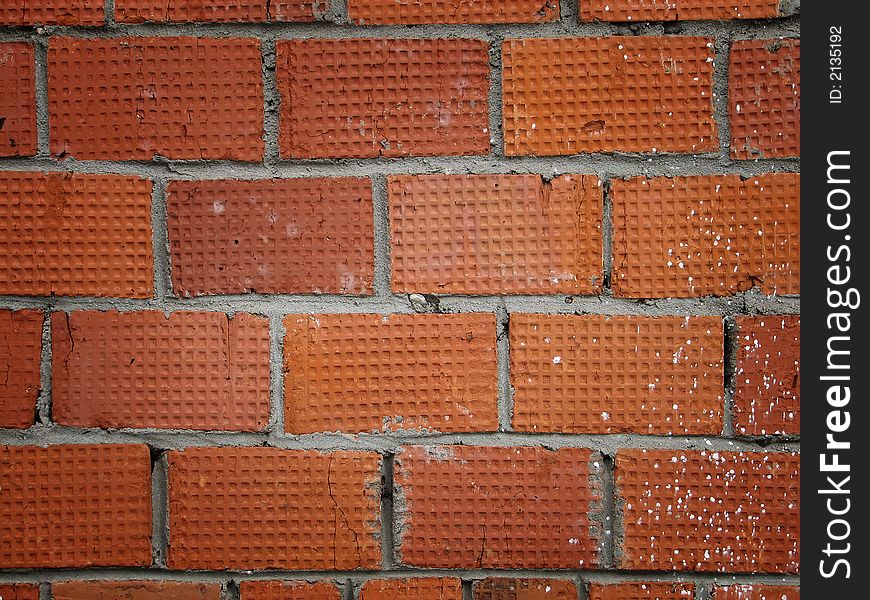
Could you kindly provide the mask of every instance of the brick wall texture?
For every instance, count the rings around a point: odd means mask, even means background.
[[[800,600],[800,2],[745,0],[0,0],[0,600]]]

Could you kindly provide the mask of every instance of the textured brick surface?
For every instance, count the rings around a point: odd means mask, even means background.
[[[473,586],[473,595],[475,600],[576,600],[578,592],[576,586],[573,581],[554,579],[540,579],[488,578],[483,580],[475,582]]]
[[[240,600],[341,600],[342,597],[338,588],[334,583],[320,582],[315,583],[299,581],[242,581],[240,585]]]
[[[231,159],[253,161],[263,158],[263,96],[260,45],[256,39],[168,37],[157,38],[80,39],[52,38],[48,52],[48,91],[52,153],[61,157],[113,160],[149,160],[157,156],[173,159]]]
[[[140,178],[113,175],[19,172],[0,172],[0,294],[31,295],[76,295],[150,298],[153,290],[151,211],[151,182]]]
[[[574,294],[596,294],[602,286],[602,191],[597,176],[564,175],[546,183],[539,175],[422,175],[390,177],[388,181],[392,240],[392,287],[394,291],[451,294],[565,293]]]
[[[36,403],[40,390],[40,364],[42,325],[44,317],[41,312],[33,310],[10,311],[0,309],[0,372],[4,376],[0,382],[0,428],[26,428],[34,423]]]
[[[742,40],[733,42],[730,52],[729,81],[729,117],[731,132],[731,156],[744,159],[800,156],[800,41],[792,39],[781,40]]]
[[[461,579],[448,577],[442,578],[429,577],[429,578],[392,579],[368,580],[362,586],[359,600],[462,600]]]
[[[315,17],[315,10],[321,10],[325,2],[321,0],[175,0],[168,2],[164,0],[115,0],[115,17],[118,22],[222,22],[313,21]]]
[[[284,322],[287,333],[284,344],[285,396],[285,430],[294,433],[310,433],[320,431],[360,432],[381,430],[420,429],[447,432],[497,430],[496,324],[494,315],[469,313],[458,315],[396,315],[384,316],[371,314],[319,315],[288,315]]]
[[[781,434],[800,434],[800,316],[766,316],[762,317],[736,317],[738,348],[735,369],[735,388],[733,404],[735,427],[738,433],[752,435]]]
[[[591,316],[515,314],[510,317],[511,379],[514,390],[513,426],[516,430],[538,432],[611,433],[624,432],[694,434],[722,432],[723,388],[723,325],[720,317],[669,317]]]
[[[0,157],[9,156],[29,156],[37,153],[37,128],[36,119],[34,50],[30,43],[9,42],[0,43]]]
[[[103,0],[3,0],[0,10],[0,25],[22,26],[35,25],[102,25],[105,20],[104,4]]]
[[[126,581],[72,581],[55,583],[51,586],[54,600],[162,600],[166,599],[179,600],[221,600],[221,585],[217,583],[203,583],[160,581],[124,580]]]
[[[537,0],[348,0],[349,17],[355,22],[361,24],[396,24],[441,23],[457,24],[470,23],[538,23],[558,20],[560,12],[558,0],[547,1]]]
[[[269,352],[268,319],[240,313],[230,320],[224,313],[174,312],[167,318],[162,311],[122,312],[83,312],[52,313],[52,391],[54,420],[65,425],[108,428],[127,427],[150,428],[263,430],[267,424],[269,413]]]
[[[332,452],[281,450],[270,448],[193,448],[169,454],[169,509],[171,533],[168,564],[171,569],[214,569],[257,570],[270,568],[308,570],[326,570],[375,569],[380,567],[380,456],[370,452]]]
[[[39,600],[39,588],[37,585],[25,584],[12,584],[4,585],[0,584],[0,597],[4,600]]]
[[[178,181],[170,183],[168,190],[168,221],[174,293],[184,296],[207,294],[255,292],[266,293],[309,293],[371,294],[374,267],[371,180],[361,178],[303,179]]]
[[[587,568],[597,563],[596,535],[590,522],[591,514],[598,510],[599,494],[590,477],[590,451],[583,449],[550,450],[539,447],[516,447],[423,446],[403,448],[396,458],[395,477],[397,492],[407,503],[396,515],[401,525],[399,557],[401,564],[417,567],[448,568]]]
[[[653,450],[621,450],[616,455],[616,481],[623,512],[624,544],[620,566],[626,569],[797,573],[800,565],[800,458],[798,454]]]
[[[612,181],[614,235],[613,244],[614,263],[613,282],[614,295],[624,297],[672,297],[723,296],[757,287],[765,294],[798,294],[800,281],[800,180],[798,174],[781,173],[751,177],[745,180],[735,175],[617,180]]]
[[[596,20],[618,22],[647,21],[706,20],[755,19],[772,18],[778,16],[779,0],[601,0],[580,0],[580,20]]]
[[[714,588],[713,600],[800,600],[800,589],[797,587],[755,584],[745,584],[741,585],[734,585]]]
[[[483,154],[490,151],[487,110],[489,64],[486,41],[455,39],[310,39],[277,42],[277,85],[281,95],[280,150],[283,157],[305,158]]]
[[[695,587],[693,583],[645,582],[632,582],[611,584],[597,583],[590,583],[588,595],[589,600],[690,600],[695,599]]]
[[[712,39],[696,37],[616,37],[601,38],[584,37],[576,38],[506,40],[503,45],[503,107],[505,155],[565,155],[586,152],[686,152],[697,153],[716,150],[718,146],[712,99],[713,49]]]
[[[151,564],[151,493],[149,448],[143,445],[102,445],[59,445],[46,448],[31,446],[0,446],[0,550],[0,568],[42,568],[104,566],[145,566]]]

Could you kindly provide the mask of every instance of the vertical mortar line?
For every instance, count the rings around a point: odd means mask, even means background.
[[[280,160],[279,139],[280,117],[280,107],[281,99],[278,90],[276,72],[277,64],[275,39],[270,38],[260,40],[261,50],[264,108],[263,132],[264,138],[264,165],[273,165]]]
[[[171,271],[167,217],[167,192],[168,182],[161,178],[155,178],[151,180],[153,185],[152,194],[151,215],[152,233],[152,248],[154,264],[154,295],[157,300],[163,302],[172,295]]]
[[[605,175],[601,175],[599,178],[601,182],[602,198],[602,220],[601,224],[602,240],[602,250],[603,292],[604,296],[612,296],[613,256],[613,210],[611,192],[611,179]]]
[[[50,120],[48,104],[48,48],[49,38],[45,36],[38,36],[33,39],[34,57],[35,96],[37,135],[37,158],[50,158]]]
[[[490,69],[489,73],[488,116],[488,131],[490,142],[490,156],[504,157],[504,149],[503,115],[502,96],[502,44],[503,40],[502,36],[495,36],[490,40],[488,53]]]
[[[315,12],[323,12],[316,17],[321,20],[338,24],[349,24],[349,13],[347,0],[319,0],[319,6],[315,5]]]
[[[389,216],[388,184],[386,175],[378,174],[371,177],[372,185],[374,248],[374,276],[373,287],[375,295],[384,297],[392,295],[391,288],[391,237]]]
[[[601,569],[617,569],[618,552],[616,539],[620,533],[617,529],[617,495],[615,479],[615,461],[613,456],[601,452],[602,465],[599,471],[601,478],[601,485],[602,507],[601,514],[602,538],[599,564]]]
[[[41,335],[40,372],[40,388],[35,409],[35,423],[45,426],[51,424],[52,410],[51,400],[52,386],[52,368],[51,325],[51,309],[47,308],[44,312],[44,317]]]
[[[382,462],[381,510],[381,535],[382,569],[387,570],[393,569],[395,563],[394,542],[394,472],[395,454],[388,453],[383,456]]]
[[[730,160],[731,133],[730,133],[728,85],[730,52],[731,40],[723,35],[715,38],[714,43],[715,56],[714,61],[713,84],[714,119],[717,125],[721,156],[723,160]]]
[[[695,587],[695,593],[694,600],[712,600],[712,596],[713,592],[712,586],[703,581],[698,581],[694,581]]]
[[[115,0],[105,0],[104,9],[104,17],[106,25],[111,25],[115,24]]]
[[[240,600],[240,585],[237,581],[230,579],[222,585],[222,589],[221,596],[223,600]]]
[[[283,321],[283,316],[270,316],[269,323],[270,350],[269,354],[270,368],[270,410],[268,432],[273,436],[281,436],[285,434],[284,408],[284,339],[286,332]]]
[[[462,600],[473,600],[474,595],[473,592],[473,580],[467,579],[461,579],[461,596]]]
[[[496,310],[496,325],[497,343],[496,347],[497,357],[497,395],[498,425],[500,431],[511,431],[514,406],[513,391],[510,378],[510,360],[509,315],[504,298],[499,298]]]
[[[159,568],[166,568],[166,562],[169,543],[169,538],[168,473],[168,464],[167,451],[155,448],[151,448],[152,471],[151,477],[152,519],[152,558],[153,566]]]
[[[588,591],[586,588],[587,582],[582,576],[578,575],[573,579],[575,584],[577,592],[576,597],[577,600],[588,600]]]
[[[38,588],[39,596],[39,600],[53,600],[53,593],[51,583],[47,582],[40,582]]]
[[[739,332],[734,317],[725,317],[724,322],[724,355],[723,366],[724,372],[723,376],[724,390],[723,396],[724,400],[723,413],[723,436],[732,438],[735,434],[733,408],[733,403],[736,386],[736,369],[737,353],[740,345]]]
[[[344,589],[342,595],[342,600],[356,600],[359,598],[361,589],[361,584],[358,582],[348,578],[345,580],[345,584]]]

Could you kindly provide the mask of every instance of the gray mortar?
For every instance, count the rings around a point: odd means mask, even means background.
[[[283,360],[285,329],[282,318],[276,315],[270,317],[269,329],[270,347],[270,410],[269,423],[267,431],[276,436],[281,436],[285,433],[284,412],[284,367]]]
[[[153,275],[154,279],[154,298],[159,302],[163,302],[172,296],[171,265],[167,224],[167,181],[163,179],[154,179],[152,185],[151,213],[152,239],[152,249],[154,265]]]
[[[496,308],[496,329],[497,337],[496,342],[497,360],[498,422],[500,431],[511,431],[514,406],[513,397],[514,390],[510,378],[510,350],[509,327],[509,314],[502,300]]]
[[[170,532],[169,528],[168,473],[168,458],[166,452],[158,452],[156,457],[152,458],[151,486],[152,490],[152,556],[153,566],[159,568],[166,568],[166,563]]]
[[[729,112],[729,101],[728,86],[730,51],[730,39],[717,37],[714,43],[715,54],[713,80],[713,96],[714,116],[717,126],[719,143],[723,156],[730,156],[731,138]]]
[[[51,326],[50,311],[46,310],[44,314],[41,336],[40,373],[40,388],[36,408],[35,423],[44,426],[51,423],[51,379],[52,359],[51,336]]]
[[[50,147],[49,116],[47,91],[48,87],[47,54],[48,38],[43,36],[36,36],[33,40],[35,66],[34,70],[37,137],[37,157],[48,159],[50,155]]]
[[[724,348],[724,383],[723,430],[723,435],[727,437],[733,437],[735,432],[733,416],[733,399],[735,391],[735,371],[739,341],[737,325],[732,317],[727,317],[724,324],[725,341]]]
[[[372,183],[374,250],[374,278],[373,285],[374,293],[382,298],[390,295],[391,281],[391,235],[388,198],[388,184],[386,175],[371,175]]]

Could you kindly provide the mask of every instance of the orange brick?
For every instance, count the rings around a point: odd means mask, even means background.
[[[4,0],[0,8],[0,25],[9,26],[50,25],[101,25],[105,24],[104,0]]]
[[[319,582],[313,583],[297,581],[288,582],[276,581],[242,581],[240,585],[240,600],[341,600],[341,594],[335,584],[326,582]]]
[[[148,446],[101,444],[95,445],[19,446],[0,446],[0,516],[0,568],[59,568],[72,567],[147,566],[151,565],[151,466]]]
[[[588,596],[590,600],[693,600],[695,596],[695,587],[693,583],[645,582],[631,582],[614,584],[590,583]]]
[[[670,317],[594,316],[515,314],[510,317],[511,379],[514,390],[513,426],[517,431],[588,433],[616,433],[629,431],[662,434],[714,434],[722,432],[723,393],[723,326],[720,317]]]
[[[37,153],[37,137],[34,50],[30,43],[5,42],[0,44],[0,157],[9,156],[30,156]]]
[[[738,349],[735,370],[735,389],[733,403],[735,428],[738,433],[747,435],[790,434],[798,435],[800,431],[800,316],[737,317]]]
[[[36,403],[40,390],[41,337],[44,318],[42,312],[31,310],[22,310],[18,311],[0,310],[0,370],[3,374],[3,379],[0,383],[0,428],[27,428],[34,423]]]
[[[745,40],[733,42],[730,53],[729,82],[729,117],[731,133],[731,157],[746,159],[800,156],[800,41],[795,39],[778,40]]]
[[[368,580],[362,586],[359,600],[462,600],[461,579],[448,577],[443,578],[433,578],[391,579]]]
[[[664,2],[657,0],[583,0],[580,4],[580,19],[586,21],[594,20],[614,22],[706,20],[754,19],[774,18],[779,15],[779,0],[680,0]]]
[[[0,585],[0,597],[4,600],[39,600],[39,588],[37,585],[25,584],[10,584],[6,585]]]
[[[696,153],[718,150],[718,145],[712,98],[713,39],[697,37],[655,37],[635,36],[508,40],[503,43],[503,110],[505,149],[506,155],[567,155],[586,152],[677,152]]]
[[[115,0],[115,17],[118,22],[138,23],[147,22],[246,22],[289,21],[310,22],[315,20],[315,11],[322,11],[326,0],[176,0],[167,3],[166,0]]]
[[[203,583],[159,581],[124,580],[126,581],[73,581],[52,583],[53,600],[159,600],[169,598],[173,600],[221,600],[221,585],[216,583],[209,584]]]
[[[643,570],[681,570],[692,571],[797,573],[800,565],[800,458],[798,454],[666,450],[621,450],[616,457],[616,481],[623,512],[624,541],[620,568]]]
[[[330,431],[349,433],[419,429],[446,432],[493,431],[497,429],[497,395],[496,324],[494,315],[481,313],[450,315],[388,315],[360,314],[288,315],[284,321],[287,332],[284,347],[286,431],[297,434]]]
[[[153,294],[153,280],[151,213],[151,182],[137,177],[58,173],[2,172],[0,176],[0,294],[31,295],[84,295],[146,298]]]
[[[277,85],[282,98],[280,121],[280,152],[284,158],[384,157],[483,154],[489,151],[488,111],[488,46],[484,40],[456,39],[308,39],[277,42]]]
[[[576,586],[572,581],[556,579],[540,579],[488,578],[474,583],[473,594],[475,600],[576,600],[578,592]]]
[[[157,156],[173,159],[228,159],[255,161],[263,158],[263,97],[260,45],[255,39],[170,37],[152,38],[133,37],[113,39],[52,38],[48,52],[48,90],[52,153],[61,157],[114,160],[150,160]]]
[[[766,294],[798,294],[800,290],[800,180],[797,173],[778,173],[742,179],[736,175],[618,180],[612,181],[614,266],[612,283],[615,296],[634,298],[722,296],[758,287]]]
[[[302,293],[371,294],[374,267],[371,181],[364,178],[176,181],[168,186],[168,221],[174,292],[183,296],[208,294],[256,292],[265,293]]]
[[[401,525],[399,562],[405,566],[443,568],[488,568],[574,569],[594,566],[597,561],[595,526],[590,523],[590,515],[598,510],[600,502],[598,490],[590,478],[590,451],[583,449],[550,450],[540,447],[509,447],[440,446],[436,447],[406,447],[397,455],[395,473],[397,492],[406,503],[397,509],[397,519]]]
[[[376,569],[380,567],[380,456],[370,452],[331,452],[282,450],[262,447],[250,448],[228,447],[224,448],[195,448],[169,453],[169,509],[171,534],[168,561],[170,569],[185,570],[227,569],[238,570],[282,569],[325,570]]]
[[[539,23],[559,20],[559,0],[465,0],[348,0],[349,17],[357,24],[419,24],[432,23],[463,24],[482,23]]]
[[[602,283],[602,193],[598,177],[585,175],[564,175],[545,183],[539,175],[423,175],[390,177],[388,182],[392,240],[392,291],[452,294],[522,294],[547,293],[592,294],[600,291]]]
[[[79,311],[70,314],[58,312],[52,314],[52,391],[54,419],[60,424],[84,427],[116,428],[120,427],[260,431],[269,423],[269,326],[266,318],[240,313],[230,319],[223,313],[174,312],[167,317],[162,311],[110,312]]]
[[[800,600],[800,591],[799,587],[753,584],[745,584],[741,585],[735,585],[714,588],[713,600]]]

